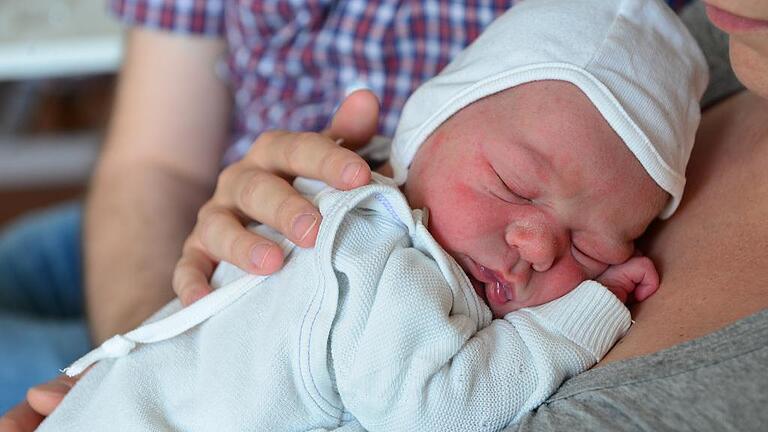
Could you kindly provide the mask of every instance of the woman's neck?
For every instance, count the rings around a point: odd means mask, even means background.
[[[671,219],[657,223],[647,235],[641,249],[656,262],[661,274],[661,286],[657,294],[632,309],[636,323],[624,340],[609,353],[604,362],[608,362],[653,352],[712,332],[739,319],[768,307],[768,224],[768,126],[768,102],[748,93],[742,93],[727,100],[705,113],[687,173],[688,182],[683,201],[678,211]]]

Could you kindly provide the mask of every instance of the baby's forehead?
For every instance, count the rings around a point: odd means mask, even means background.
[[[462,126],[474,128],[493,126],[512,126],[520,128],[533,128],[541,130],[566,129],[574,130],[579,128],[587,131],[595,129],[597,123],[608,123],[591,99],[577,86],[567,81],[555,80],[542,80],[525,83],[504,89],[477,100],[463,107],[446,122],[436,128],[442,129],[446,124],[456,120],[465,122]],[[470,125],[466,122],[479,122]],[[493,120],[503,120],[492,123]],[[590,115],[585,117],[582,113]]]
[[[463,139],[479,139],[485,157],[505,176],[513,176],[521,188],[568,201],[577,200],[607,213],[628,217],[624,207],[631,205],[641,215],[655,216],[659,202],[664,200],[664,195],[639,161],[587,96],[575,85],[562,81],[536,81],[504,90],[466,106],[451,119],[448,134],[459,132]],[[463,152],[463,147],[457,146],[454,151]]]
[[[593,211],[600,211],[615,224],[631,217],[625,209],[630,205],[636,214],[653,219],[657,212],[657,203],[663,200],[663,194],[634,154],[585,93],[571,82],[552,80],[540,80],[511,87],[478,100],[464,107],[436,129],[431,138],[434,142],[440,137],[460,143],[446,148],[460,158],[475,148],[481,149],[483,158],[498,171],[499,176],[512,182],[527,195],[539,195],[560,202],[583,204],[577,207],[589,217]]]
[[[518,146],[528,150],[530,159],[555,165],[564,161],[562,169],[568,169],[571,158],[591,158],[601,163],[610,163],[613,159],[630,155],[627,145],[613,129],[603,115],[581,89],[569,82],[552,80],[542,80],[523,84],[502,90],[465,106],[447,121],[439,126],[435,131],[455,135],[467,135],[487,138],[487,145],[494,145],[511,147]]]

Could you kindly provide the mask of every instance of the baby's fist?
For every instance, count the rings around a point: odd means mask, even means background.
[[[612,292],[625,304],[630,298],[635,302],[642,302],[653,294],[659,288],[659,277],[654,264],[648,257],[642,256],[636,256],[621,264],[609,266],[601,275],[597,277],[597,281],[605,286]]]

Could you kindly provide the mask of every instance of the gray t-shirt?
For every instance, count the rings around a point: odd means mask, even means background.
[[[710,75],[710,81],[700,105],[705,109],[725,98],[745,88],[741,85],[730,65],[728,35],[712,25],[707,17],[703,2],[696,2],[687,7],[681,12],[680,17],[699,45],[708,63]]]
[[[507,431],[709,431],[768,431],[768,308],[714,333],[650,355],[618,362],[590,370],[569,380],[541,406]]]

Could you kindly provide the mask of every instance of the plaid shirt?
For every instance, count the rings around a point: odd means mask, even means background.
[[[339,103],[350,90],[362,87],[370,88],[381,100],[380,134],[392,137],[402,108],[407,98],[418,85],[436,74],[461,50],[479,35],[492,20],[513,5],[513,0],[134,0],[109,0],[113,13],[124,23],[184,33],[226,38],[228,45],[225,74],[234,96],[235,106],[231,145],[225,156],[225,164],[241,158],[259,133],[269,129],[318,131],[323,128]],[[667,0],[674,6],[680,6],[688,0]]]

